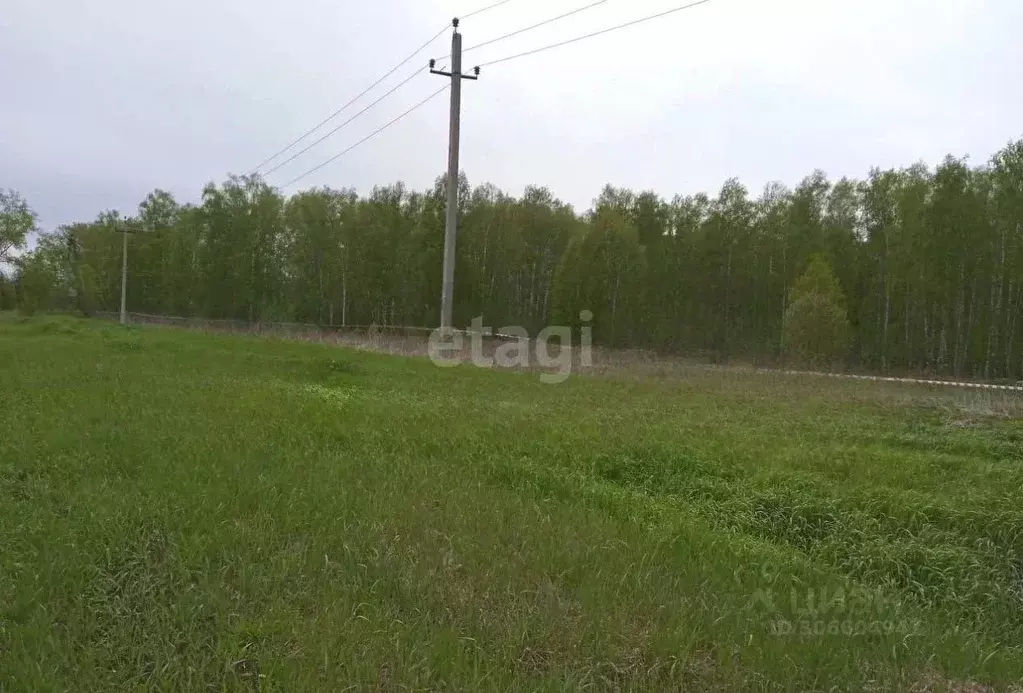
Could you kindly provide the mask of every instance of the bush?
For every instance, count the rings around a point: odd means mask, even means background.
[[[787,347],[805,364],[814,367],[830,368],[841,362],[845,354],[849,332],[849,326],[844,309],[826,297],[820,294],[810,294],[799,299],[790,305],[784,317],[784,328]]]
[[[17,294],[14,284],[0,276],[0,310],[14,310],[17,306]]]
[[[813,367],[830,368],[841,362],[846,352],[850,330],[844,299],[840,286],[830,267],[824,259],[818,256],[811,259],[807,271],[796,283],[791,292],[790,303],[784,315],[784,335],[786,350],[796,355],[803,364]]]
[[[28,316],[48,307],[53,289],[54,280],[43,263],[36,258],[30,256],[22,265],[18,283],[17,300],[17,308],[21,314]]]
[[[95,272],[91,266],[87,264],[83,264],[79,269],[79,281],[77,289],[77,305],[81,313],[87,317],[91,317],[95,314],[96,308],[96,303]]]

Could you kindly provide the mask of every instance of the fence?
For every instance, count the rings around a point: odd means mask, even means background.
[[[411,356],[429,356],[429,337],[437,328],[410,326],[367,325],[322,325],[302,323],[259,321],[255,322],[233,319],[216,319],[155,315],[129,312],[126,316],[129,323],[166,326],[200,330],[279,337],[331,343],[357,348]],[[519,338],[511,335],[497,334],[480,335],[468,330],[454,329],[453,332],[465,338],[461,352],[445,349],[445,357],[458,358],[467,362],[473,359],[472,337],[477,337],[481,352],[475,356],[492,357],[499,346]],[[553,343],[542,347],[555,359],[566,350],[572,351],[574,367],[582,367],[581,354],[570,346]],[[535,340],[528,340],[529,362],[535,364],[538,345]],[[96,312],[96,317],[109,320],[120,320],[120,313]],[[536,370],[547,370],[541,367]]]
[[[363,325],[323,325],[300,323],[198,318],[127,313],[129,323],[159,325],[195,329],[303,339],[401,355],[429,356],[429,337],[436,328],[411,326]],[[705,364],[683,359],[666,359],[651,351],[639,350],[593,348],[587,365],[583,365],[580,351],[571,346],[550,344],[543,347],[555,359],[566,349],[572,350],[573,368],[598,372],[625,370],[646,370],[655,375],[664,374],[677,368],[732,372],[748,371],[756,374],[829,378],[950,387],[1023,393],[1023,383],[1014,385],[978,382],[826,372]],[[480,337],[483,357],[491,357],[499,345],[518,338],[508,335],[495,334]],[[529,340],[529,362],[534,365],[538,346],[535,340]],[[119,321],[120,313],[100,312],[96,317]],[[460,355],[464,361],[472,361],[471,346],[464,346]],[[453,331],[471,338],[475,333],[465,330]],[[531,370],[547,370],[532,366]],[[449,352],[449,356],[460,356]]]

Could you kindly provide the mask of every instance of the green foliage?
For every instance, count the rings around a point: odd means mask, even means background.
[[[17,302],[18,311],[23,315],[30,316],[41,310],[48,310],[54,292],[55,278],[41,255],[33,252],[24,257],[19,259]]]
[[[841,287],[831,267],[825,258],[818,254],[810,258],[806,271],[795,283],[790,293],[790,301],[794,303],[806,297],[819,296],[838,307],[845,308],[845,299]]]
[[[849,326],[844,366],[886,372],[927,372],[958,377],[1022,379],[1023,360],[1023,141],[1009,144],[982,167],[949,157],[938,166],[871,171],[866,180],[829,180],[822,171],[813,172],[792,189],[772,182],[757,197],[732,178],[716,193],[661,199],[655,194],[605,186],[589,211],[578,213],[544,188],[529,186],[517,197],[486,184],[472,187],[463,175],[459,182],[460,222],[456,262],[455,323],[466,328],[477,315],[490,327],[521,326],[534,335],[549,324],[580,325],[579,313],[590,310],[596,344],[663,350],[712,358],[780,362],[794,323],[843,322],[827,305],[796,301],[790,294],[814,256],[826,258],[835,279]],[[438,320],[445,213],[444,180],[421,192],[396,183],[360,195],[352,190],[310,189],[287,197],[255,177],[208,185],[198,206],[180,204],[165,191],[153,191],[129,222],[128,306],[131,311],[168,315],[328,324],[434,326]],[[70,225],[40,238],[55,278],[54,302],[73,310],[80,263],[93,268],[95,309],[115,312],[119,309],[123,216],[110,210],[91,222]]]
[[[14,310],[17,305],[17,292],[14,283],[0,272],[0,311]]]
[[[790,294],[790,303],[785,312],[785,339],[787,348],[797,356],[802,363],[814,367],[832,367],[841,362],[847,352],[849,324],[845,308],[845,300],[838,281],[824,257],[814,256],[810,261],[806,271],[795,283]]]
[[[82,264],[78,269],[78,279],[79,281],[76,294],[77,298],[78,310],[84,315],[88,317],[92,317],[96,311],[96,280],[95,271],[87,264]]]
[[[619,346],[634,341],[637,326],[635,319],[641,309],[640,300],[644,268],[643,251],[639,244],[637,230],[618,209],[601,206],[590,221],[570,243],[557,270],[552,291],[554,318],[555,323],[574,326],[581,324],[579,316],[583,311],[591,312],[594,338],[604,344]]]
[[[841,307],[820,294],[809,294],[793,301],[786,310],[785,321],[786,346],[798,357],[801,364],[816,368],[832,368],[841,363],[846,353],[848,340],[848,320],[845,312]]]
[[[819,690],[943,690],[1009,690],[1022,679],[1023,604],[1019,601],[1020,529],[1023,525],[1023,451],[1020,440],[1019,399],[906,386],[692,370],[680,379],[578,377],[555,387],[510,372],[436,368],[426,360],[394,358],[322,345],[137,327],[51,316],[20,320],[0,316],[0,365],[0,420],[0,595],[0,689],[14,691],[368,691]]]
[[[11,251],[25,247],[27,234],[36,229],[36,215],[29,207],[27,203],[16,191],[0,189],[0,263],[9,262],[12,258]]]

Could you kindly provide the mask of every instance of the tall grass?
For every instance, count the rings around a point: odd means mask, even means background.
[[[585,375],[552,387],[527,374],[432,366],[429,361],[279,340],[41,318],[0,322],[0,690],[472,691],[721,690],[980,690],[1010,687],[1022,678],[1023,432],[1017,403],[919,387],[699,371],[667,378]]]

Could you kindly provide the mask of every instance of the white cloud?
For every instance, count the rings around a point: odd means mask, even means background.
[[[1023,136],[1023,96],[1015,86],[1023,64],[1016,28],[1023,22],[1023,7],[1014,0],[858,0],[716,0],[709,4],[583,42],[484,69],[480,81],[464,84],[462,165],[472,182],[492,181],[514,193],[529,183],[545,184],[565,200],[585,208],[605,181],[664,193],[716,190],[727,176],[739,176],[753,191],[774,178],[790,184],[819,167],[834,175],[863,176],[871,165],[898,166],[954,153],[982,161],[1008,140]],[[155,186],[195,200],[204,183],[253,166],[334,110],[445,24],[454,13],[481,6],[486,0],[384,0],[374,3],[166,0],[144,3],[7,0],[0,24],[0,62],[21,66],[6,86],[5,100],[18,106],[0,111],[0,185],[21,189],[49,226],[94,215],[105,208],[131,209]],[[306,181],[310,184],[353,185],[362,190],[401,178],[417,188],[431,185],[446,163],[447,106],[442,97]],[[600,7],[465,55],[466,67],[673,7],[679,0],[610,0]],[[382,125],[443,83],[425,72],[422,76],[272,179],[283,183]],[[582,5],[587,1],[517,0],[462,23],[465,47]],[[445,36],[431,49],[433,57],[445,56]],[[404,69],[381,88],[404,77]]]

